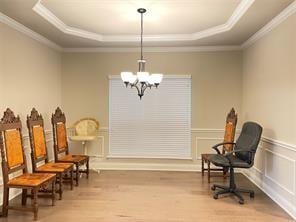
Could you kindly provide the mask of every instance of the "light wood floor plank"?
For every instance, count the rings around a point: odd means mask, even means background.
[[[63,200],[57,202],[55,207],[48,206],[50,203],[40,199],[39,221],[46,222],[68,222],[72,221],[85,222],[187,222],[210,221],[245,222],[270,221],[274,222],[287,221],[293,221],[291,217],[286,213],[275,203],[247,179],[242,175],[236,175],[237,183],[239,187],[251,188],[255,190],[255,199],[251,199],[245,194],[245,205],[239,205],[235,199],[231,197],[226,197],[215,200],[212,197],[212,192],[205,176],[203,179],[200,173],[188,172],[162,172],[140,171],[103,171],[99,174],[95,173],[91,173],[89,181],[82,177],[80,186],[71,191],[68,188],[64,193]],[[0,221],[15,222],[26,222],[32,220],[32,215],[29,213],[10,211],[8,218],[0,218]],[[213,183],[223,183],[223,178],[212,178]]]

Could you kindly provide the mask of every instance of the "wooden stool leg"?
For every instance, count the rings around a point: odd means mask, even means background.
[[[207,161],[208,167],[207,171],[208,169],[208,183],[210,183],[210,161]]]
[[[61,172],[59,175],[59,199],[62,200],[63,188],[63,176]]]
[[[76,186],[80,185],[79,184],[79,164],[76,164]]]
[[[34,216],[34,220],[37,220],[38,218],[38,201],[37,197],[38,199],[37,194],[38,190],[39,189],[35,188],[33,190],[33,206]]]
[[[4,188],[3,198],[3,202],[2,211],[3,211],[2,213],[4,217],[7,217],[8,213],[9,199],[9,188],[7,187]]]
[[[202,168],[202,176],[204,176],[204,161],[203,156],[201,156]]]
[[[22,192],[22,205],[25,206],[27,202],[27,189],[23,189]]]
[[[87,180],[89,177],[89,158],[86,163],[86,170]]]
[[[56,196],[56,180],[53,180],[52,183],[52,206],[56,205],[55,204]]]

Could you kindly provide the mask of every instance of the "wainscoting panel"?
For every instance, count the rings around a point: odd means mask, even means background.
[[[246,176],[252,181],[269,196],[276,202],[285,210],[296,220],[296,196],[295,192],[296,176],[296,146],[280,141],[269,138],[263,136],[257,153],[255,159],[255,165],[252,169],[243,170],[242,173]]]
[[[265,168],[265,176],[275,184],[291,194],[291,195],[295,195],[295,160],[294,160],[279,153],[274,152],[268,149],[266,149]]]

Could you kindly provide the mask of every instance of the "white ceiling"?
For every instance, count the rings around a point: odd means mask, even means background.
[[[84,0],[83,2],[75,0],[44,0],[40,2],[50,11],[68,26],[74,27],[96,33],[106,35],[122,35],[139,34],[140,24],[140,16],[136,8],[143,7],[148,10],[144,15],[145,34],[151,35],[172,34],[189,34],[204,30],[225,23],[229,18],[239,4],[241,0],[228,0],[226,5],[225,1],[217,0],[189,0],[145,1],[134,0],[126,1],[119,0],[107,1]]]
[[[66,48],[89,47],[116,47],[139,46],[140,16],[136,8],[144,7],[148,10],[144,17],[144,40],[146,45],[153,46],[195,46],[218,45],[240,45],[289,5],[294,0],[40,0],[0,0],[0,11],[15,20],[59,45]]]

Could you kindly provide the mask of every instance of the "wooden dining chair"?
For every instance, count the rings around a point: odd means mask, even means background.
[[[66,119],[65,114],[61,111],[62,110],[58,107],[52,115],[51,121],[52,121],[53,132],[54,146],[54,150],[55,162],[74,163],[75,165],[75,171],[74,169],[75,174],[76,186],[80,185],[79,184],[79,177],[80,173],[82,173],[86,174],[87,178],[89,177],[89,156],[87,155],[73,155],[69,153],[69,149],[67,137],[66,124]],[[86,168],[85,170],[81,169],[81,166],[85,166]]]
[[[63,188],[63,178],[68,182],[70,182],[71,190],[73,190],[73,175],[74,163],[61,163],[49,162],[45,136],[44,129],[44,122],[42,117],[34,107],[28,117],[27,115],[27,125],[29,133],[30,142],[31,150],[31,156],[32,166],[33,172],[40,173],[55,173],[57,176],[57,182],[59,185],[58,193],[59,191],[59,199],[62,200]]]
[[[235,133],[236,129],[237,121],[237,115],[233,107],[228,114],[226,118],[226,122],[224,136],[223,143],[229,142],[234,142]],[[218,167],[214,168],[211,168],[211,162],[210,157],[214,154],[210,153],[203,153],[202,155],[201,153],[202,171],[202,176],[204,176],[204,172],[207,171],[208,181],[209,184],[210,182],[210,177],[213,176],[221,176],[219,175],[213,175],[212,176],[211,171],[221,171],[224,178],[226,178],[227,170],[226,168],[222,168]],[[222,154],[225,154],[226,152],[230,152],[234,149],[232,144],[223,144]],[[207,164],[207,168],[205,168],[204,164]]]
[[[20,118],[15,116],[13,112],[8,108],[4,113],[4,115],[0,122],[0,144],[2,163],[2,170],[4,191],[3,195],[2,216],[7,217],[9,209],[24,211],[29,211],[34,213],[34,219],[37,220],[38,210],[37,194],[42,190],[47,192],[43,196],[52,198],[52,205],[55,205],[55,191],[56,175],[51,173],[28,173],[27,165],[25,156],[21,130],[22,126]],[[15,188],[22,189],[22,206],[9,206],[9,192],[11,188]],[[26,207],[27,197],[31,197],[33,199],[31,207]],[[31,195],[27,194],[29,189],[31,191]],[[19,176],[14,176],[16,172]]]

